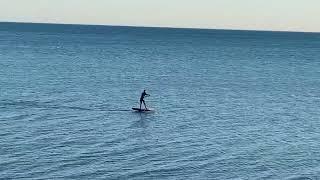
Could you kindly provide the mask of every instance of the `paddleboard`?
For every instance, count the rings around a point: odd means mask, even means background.
[[[144,109],[136,108],[132,108],[132,110],[139,112],[151,112],[155,110],[152,109]]]

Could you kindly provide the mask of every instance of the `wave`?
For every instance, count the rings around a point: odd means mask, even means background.
[[[14,107],[14,108],[23,109],[28,109],[32,108],[41,109],[59,109],[72,110],[87,111],[91,111],[118,112],[125,112],[132,111],[128,108],[129,109],[109,109],[105,107],[97,106],[87,107],[71,106],[55,104],[51,101],[45,101],[43,102],[35,100],[34,101],[22,100],[3,100],[1,101],[0,102],[0,108],[4,109]]]

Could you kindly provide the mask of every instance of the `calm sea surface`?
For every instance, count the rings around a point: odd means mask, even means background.
[[[147,28],[59,25],[20,24],[0,23],[0,179],[218,179],[320,179],[320,34],[304,33],[237,31]],[[151,96],[145,99],[148,106],[155,109],[154,113],[134,113],[130,108],[138,106],[140,95],[144,88]]]

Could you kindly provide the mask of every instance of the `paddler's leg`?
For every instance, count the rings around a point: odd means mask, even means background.
[[[144,100],[143,101],[146,111],[148,109]]]

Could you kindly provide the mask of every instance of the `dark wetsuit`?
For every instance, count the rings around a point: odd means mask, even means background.
[[[141,104],[143,103],[146,109],[147,109],[144,99],[144,97],[150,95],[148,94],[144,91],[143,92],[141,95],[140,100],[140,110],[141,108]]]

